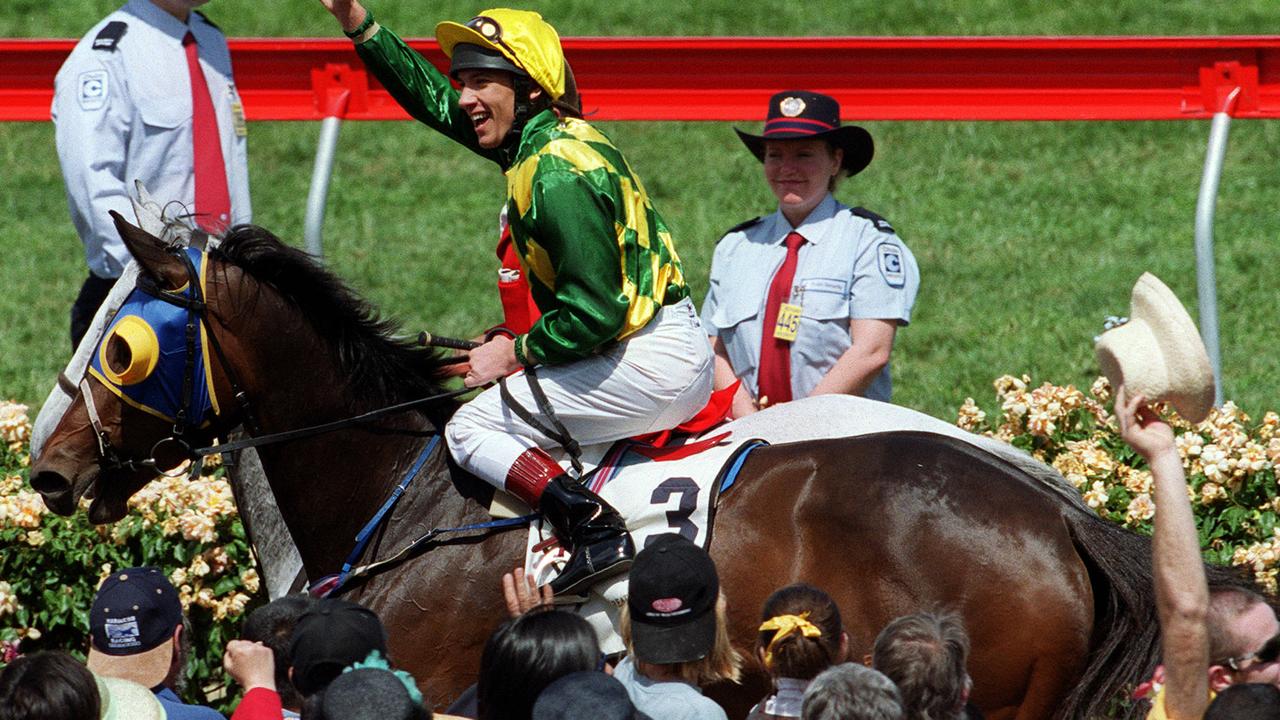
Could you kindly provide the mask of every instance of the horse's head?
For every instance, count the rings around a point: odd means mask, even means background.
[[[69,370],[74,374],[61,380],[70,402],[36,449],[31,482],[53,512],[70,515],[82,497],[93,497],[88,515],[93,523],[113,522],[125,516],[128,498],[158,474],[178,466],[185,458],[184,445],[211,439],[210,423],[216,419],[218,397],[207,325],[203,320],[208,254],[200,250],[168,244],[112,213],[117,228],[137,263],[137,281],[113,315],[97,323],[96,335],[86,336]]]

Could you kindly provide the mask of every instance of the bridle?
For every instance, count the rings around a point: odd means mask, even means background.
[[[102,424],[86,374],[78,384],[97,443],[98,463],[102,470],[153,471],[166,476],[185,460],[195,461],[212,454],[229,453],[243,449],[304,438],[367,424],[387,416],[472,392],[474,388],[464,388],[412,400],[331,422],[265,435],[261,434],[246,393],[233,365],[229,362],[211,326],[208,307],[197,270],[185,248],[171,246],[166,250],[181,261],[187,275],[186,292],[168,290],[159,286],[150,275],[140,273],[134,290],[186,310],[185,356],[180,407],[176,409],[170,434],[153,445],[148,457],[136,458],[114,445]],[[196,340],[202,329],[227,380],[249,436],[245,439],[194,448],[189,440],[201,426],[201,418],[192,418],[192,401],[196,384]],[[226,441],[228,427],[222,427],[214,431],[214,437]],[[223,418],[215,411],[212,419],[220,422]],[[213,257],[217,250],[201,251]],[[107,341],[106,331],[99,343]]]

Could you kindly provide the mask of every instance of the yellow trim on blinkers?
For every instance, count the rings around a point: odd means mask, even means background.
[[[130,315],[121,319],[99,345],[99,359],[104,374],[109,381],[122,386],[135,384],[144,380],[154,372],[159,358],[159,345],[156,333],[144,319],[135,315]],[[117,338],[124,342],[130,353],[130,363],[124,370],[118,371],[108,362],[107,353],[112,341]]]

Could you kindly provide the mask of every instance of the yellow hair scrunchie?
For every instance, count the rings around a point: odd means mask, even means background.
[[[821,630],[816,626],[808,621],[809,612],[807,611],[799,615],[781,615],[771,618],[763,623],[759,628],[760,633],[771,630],[777,631],[765,651],[764,661],[767,666],[771,666],[773,660],[772,655],[775,645],[783,638],[798,630],[804,637],[817,638],[822,636]]]

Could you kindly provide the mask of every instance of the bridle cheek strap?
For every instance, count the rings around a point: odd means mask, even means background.
[[[99,457],[106,461],[108,457],[108,448],[106,434],[103,428],[93,395],[87,376],[81,379],[79,387],[86,409],[87,414],[97,442],[99,451]]]

